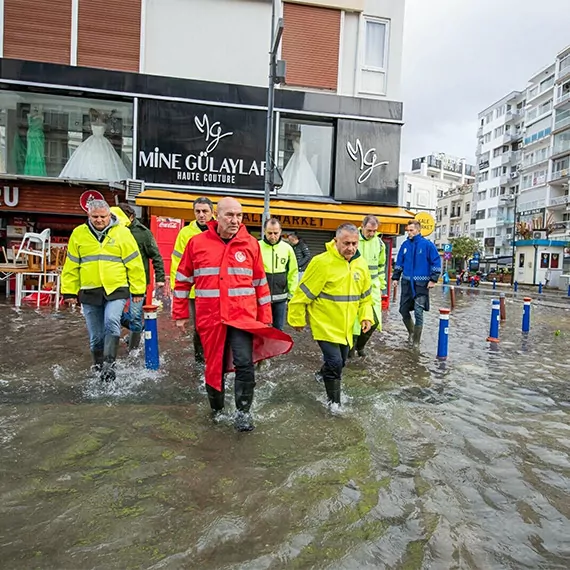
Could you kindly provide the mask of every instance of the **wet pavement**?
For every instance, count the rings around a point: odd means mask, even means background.
[[[0,305],[0,568],[15,569],[219,569],[230,570],[301,569],[570,569],[570,314],[568,309],[534,305],[532,331],[526,339],[520,334],[522,299],[507,299],[508,322],[501,327],[500,345],[488,345],[490,297],[462,292],[450,322],[450,360],[436,362],[437,318],[435,310],[429,314],[420,355],[406,347],[404,331],[394,307],[384,317],[385,332],[372,338],[369,358],[353,362],[345,369],[342,411],[332,414],[325,406],[324,390],[312,377],[319,364],[319,351],[307,332],[293,334],[296,344],[291,354],[274,360],[259,373],[254,410],[257,427],[253,433],[237,434],[231,426],[232,394],[227,393],[228,415],[220,424],[211,424],[200,371],[192,368],[191,341],[181,337],[166,315],[160,315],[159,330],[163,361],[160,372],[145,371],[142,357],[120,357],[117,382],[107,387],[91,375],[85,328],[80,312],[51,313]],[[439,288],[431,300],[435,308],[448,302]]]

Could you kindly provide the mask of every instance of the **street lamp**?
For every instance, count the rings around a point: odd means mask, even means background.
[[[270,198],[274,185],[275,164],[272,155],[274,127],[274,105],[275,85],[285,82],[285,62],[281,60],[277,60],[277,54],[281,40],[284,28],[284,22],[283,18],[278,18],[276,26],[276,2],[279,0],[272,0],[271,29],[271,48],[269,54],[269,77],[266,131],[265,162],[264,208],[262,220],[262,234],[265,223],[270,217]]]

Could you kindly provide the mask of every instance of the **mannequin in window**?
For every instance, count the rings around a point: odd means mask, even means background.
[[[294,151],[283,172],[283,185],[280,193],[293,195],[322,196],[323,192],[312,168],[305,154],[303,146],[301,133],[296,133],[292,141],[292,145]]]
[[[44,119],[41,107],[33,104],[27,117],[28,123],[26,150],[26,156],[24,170],[24,175],[35,176],[46,176],[45,152],[45,138],[43,128]]]
[[[90,114],[92,135],[78,146],[59,175],[59,178],[116,181],[125,180],[131,177],[125,166],[109,140],[105,137],[106,121],[112,117],[115,111],[106,114],[90,108]]]

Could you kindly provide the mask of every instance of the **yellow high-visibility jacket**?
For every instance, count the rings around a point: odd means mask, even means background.
[[[297,259],[294,250],[290,244],[282,240],[274,245],[272,245],[263,239],[259,241],[264,267],[270,290],[272,303],[285,301],[292,296],[298,285],[298,270]]]
[[[171,257],[170,283],[173,290],[176,280],[176,273],[187,245],[191,238],[203,232],[198,226],[196,220],[194,220],[189,224],[181,229],[177,237]],[[195,288],[193,286],[188,297],[192,299],[195,298]]]
[[[80,290],[103,288],[107,296],[120,288],[128,288],[132,296],[143,296],[146,292],[146,278],[143,262],[136,242],[129,229],[120,224],[115,217],[101,244],[97,239],[86,224],[80,225],[73,231],[69,241],[67,256],[62,273],[61,290],[63,295],[78,295]]]
[[[114,206],[110,208],[111,213],[115,215],[119,223],[124,226],[129,227],[131,224],[129,217],[125,214],[121,208],[117,206]]]
[[[365,320],[374,322],[371,292],[371,279],[367,261],[357,252],[350,262],[344,259],[337,250],[334,240],[326,244],[326,252],[316,256],[311,260],[293,297],[289,303],[288,322],[292,327],[303,327],[306,323],[306,312],[308,312],[310,325],[314,339],[353,346],[353,326],[356,318],[360,324]]]

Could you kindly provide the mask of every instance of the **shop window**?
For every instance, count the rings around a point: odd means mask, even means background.
[[[49,95],[45,94],[5,91],[0,94],[0,172],[5,173],[44,177],[59,177],[67,179],[77,179],[115,181],[130,178],[132,170],[133,107],[131,103]]]
[[[290,195],[317,196],[331,196],[331,177],[334,129],[332,124],[301,121],[284,118],[280,120],[279,135],[278,166],[283,176],[283,184],[278,193]]]

